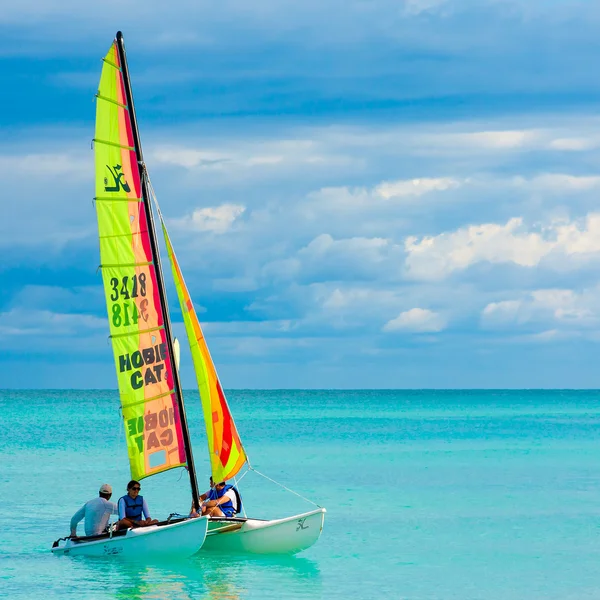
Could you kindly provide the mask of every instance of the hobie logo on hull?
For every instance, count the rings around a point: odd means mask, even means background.
[[[306,518],[303,518],[298,520],[298,524],[296,530],[297,531],[307,529],[310,527],[307,525],[305,525]]]
[[[106,192],[117,192],[121,189],[126,192],[130,192],[130,187],[128,183],[123,179],[125,174],[121,172],[122,166],[118,164],[112,168],[108,165],[106,165],[110,172],[113,178],[114,182],[114,186],[109,186],[108,178],[104,177],[105,189]]]

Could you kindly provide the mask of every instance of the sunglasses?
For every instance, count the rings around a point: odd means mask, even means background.
[[[133,486],[135,487],[130,488],[131,490],[140,491],[141,489],[141,487]]]

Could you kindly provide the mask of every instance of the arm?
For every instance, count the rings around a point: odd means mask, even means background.
[[[121,520],[125,518],[125,504],[123,499],[121,498],[118,503],[118,509],[119,519]]]
[[[224,495],[222,496],[216,500],[210,500],[206,502],[203,502],[203,505],[207,507],[213,507],[225,503],[231,499],[228,496]]]
[[[70,523],[71,533],[72,536],[76,536],[77,524],[84,518],[85,514],[85,505],[83,505],[73,516]]]
[[[151,519],[149,512],[148,506],[145,498],[143,498],[143,506],[142,508],[144,517],[148,519]]]
[[[120,512],[118,507],[117,504],[113,503],[114,502],[109,502],[110,508],[111,510],[111,514],[119,514],[119,512]]]

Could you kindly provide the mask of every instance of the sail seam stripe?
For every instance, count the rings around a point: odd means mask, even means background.
[[[126,333],[110,335],[109,337],[110,339],[121,338],[131,336],[138,336],[145,333],[149,333],[154,331],[163,330],[165,326],[160,326],[156,327],[143,330],[138,330]]]
[[[157,400],[164,397],[171,396],[174,392],[174,390],[169,390],[171,391],[149,398],[145,398],[142,400],[126,404],[122,404],[123,409],[127,408],[148,402]]]
[[[96,93],[96,98],[115,104],[120,107],[124,108],[125,110],[129,110],[128,106],[108,97],[103,96],[98,93],[97,95]]]
[[[121,67],[109,60],[105,58],[102,58],[103,62],[104,62],[120,71],[122,71]]]
[[[93,197],[94,201],[115,201],[136,202],[143,202],[143,198],[132,198],[114,197],[116,198],[110,197],[105,197],[102,196],[98,197]]]
[[[118,143],[94,138],[93,141],[94,143],[98,143],[129,150],[131,151],[135,151],[135,147],[123,145]]]

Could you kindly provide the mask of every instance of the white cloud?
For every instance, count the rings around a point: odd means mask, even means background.
[[[91,152],[87,156],[79,154],[75,156],[67,153],[45,153],[18,155],[0,155],[0,172],[8,175],[17,173],[29,177],[34,176],[58,178],[62,178],[66,176],[80,180],[84,179],[93,180],[93,156]]]
[[[383,182],[373,189],[373,194],[387,200],[391,198],[410,196],[419,196],[434,191],[443,191],[457,187],[461,184],[458,180],[450,178],[425,178],[421,179],[417,179],[390,181]]]
[[[376,237],[371,238],[359,237],[336,239],[329,234],[320,234],[291,256],[267,263],[260,271],[264,282],[270,280],[279,282],[293,279],[305,281],[371,281],[382,277],[386,279],[399,279],[403,257],[403,250],[401,246],[388,239]]]
[[[446,326],[446,321],[440,314],[428,309],[417,308],[413,308],[401,313],[395,318],[387,322],[383,327],[383,331],[387,332],[402,331],[421,333],[429,332],[429,333],[442,331]]]
[[[522,187],[538,191],[542,191],[548,193],[564,193],[588,191],[600,186],[600,177],[596,176],[577,176],[559,173],[546,173],[527,179],[520,176],[515,177],[512,181],[518,187]]]
[[[491,224],[473,225],[448,233],[422,238],[410,237],[405,240],[406,260],[407,271],[410,276],[423,279],[437,279],[442,278],[457,270],[462,270],[475,263],[483,261],[496,262],[512,262],[524,266],[533,266],[550,251],[550,245],[536,233],[519,233],[522,223],[522,218],[512,218],[504,225]]]
[[[215,151],[201,150],[187,148],[169,147],[157,147],[151,153],[154,162],[178,166],[190,169],[195,167],[210,168],[220,167],[225,162],[230,161],[232,157],[224,153],[220,153]]]
[[[426,236],[420,239],[413,236],[405,239],[406,266],[409,276],[419,279],[441,279],[456,271],[465,269],[479,262],[502,263],[512,263],[525,267],[532,267],[537,265],[552,253],[565,256],[591,256],[600,253],[600,213],[590,213],[582,224],[575,222],[556,222],[536,231],[527,231],[521,218],[513,218],[503,225],[490,223],[469,226],[435,236]]]
[[[236,277],[232,278],[221,278],[213,279],[212,288],[217,291],[233,292],[256,291],[259,287],[257,281],[251,277]]]
[[[597,315],[600,308],[600,288],[592,288],[578,292],[568,289],[542,289],[524,293],[521,298],[489,303],[483,310],[481,314],[481,323],[485,328],[509,327],[513,325],[523,325],[528,324],[546,329],[550,327],[559,331],[576,328],[587,329],[597,327],[599,322]]]
[[[482,312],[483,319],[488,323],[513,321],[517,319],[520,309],[522,305],[522,301],[518,300],[506,300],[508,301],[492,302],[487,305]]]
[[[43,310],[25,309],[16,308],[6,312],[0,313],[0,334],[9,336],[74,336],[86,333],[96,333],[96,330],[104,329],[108,332],[108,324],[106,318],[99,318],[91,315],[60,313]]]
[[[210,231],[217,234],[222,234],[230,230],[234,222],[244,213],[246,209],[243,205],[229,204],[224,204],[217,207],[207,207],[194,210],[191,215],[178,219],[174,219],[170,222],[176,228],[192,231]]]
[[[447,0],[404,0],[404,11],[407,15],[414,16],[419,15],[422,13],[432,12],[447,3]]]
[[[552,140],[549,144],[549,148],[560,151],[579,151],[590,150],[596,146],[596,142],[594,140],[578,137],[580,138],[559,138]]]
[[[328,234],[321,234],[311,241],[305,248],[301,249],[297,254],[301,257],[308,257],[312,260],[320,260],[326,255],[338,255],[338,257],[353,257],[366,259],[372,262],[383,260],[382,251],[390,247],[390,241],[382,238],[362,238],[358,237],[354,238],[338,240],[334,240],[332,236]]]
[[[398,201],[411,201],[425,195],[452,190],[466,184],[468,181],[451,178],[439,178],[431,177],[427,178],[404,179],[384,181],[372,187],[351,187],[347,186],[329,187],[324,187],[308,194],[306,202],[300,207],[300,211],[306,216],[311,217],[322,211],[340,211],[385,210]]]
[[[523,147],[535,141],[539,136],[538,132],[531,130],[530,131],[524,130],[520,131],[515,130],[511,131],[485,131],[461,134],[457,134],[458,140],[471,147],[485,149],[513,149]]]
[[[201,148],[186,146],[158,143],[149,153],[154,163],[178,166],[190,170],[200,170],[204,172],[222,173],[228,176],[243,177],[256,176],[257,167],[272,176],[273,170],[307,168],[348,167],[362,163],[362,158],[348,156],[342,148],[327,147],[320,138],[319,131],[314,131],[314,139],[264,139],[260,137],[245,139],[206,139]],[[297,135],[306,135],[306,132],[296,132]]]

